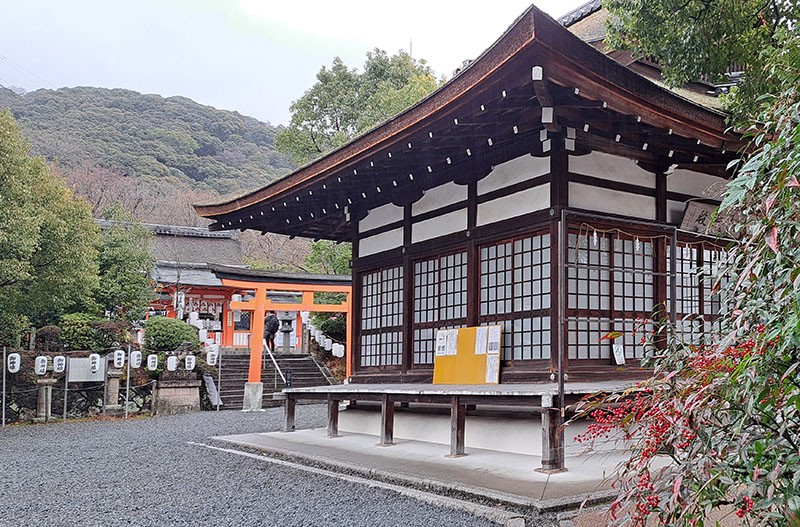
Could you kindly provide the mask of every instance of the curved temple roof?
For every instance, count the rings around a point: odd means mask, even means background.
[[[199,215],[215,220],[212,229],[249,229],[299,236],[346,241],[350,240],[350,221],[362,217],[366,210],[390,203],[401,205],[416,202],[425,190],[452,181],[463,185],[486,176],[496,165],[522,155],[549,155],[546,145],[563,149],[568,142],[576,155],[594,150],[628,157],[653,170],[663,170],[672,165],[722,176],[741,145],[739,137],[726,131],[725,114],[682,97],[637,74],[576,37],[556,21],[532,6],[476,61],[427,98],[337,150],[260,189],[219,203],[195,206]]]

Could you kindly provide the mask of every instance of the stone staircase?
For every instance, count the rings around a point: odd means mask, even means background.
[[[247,381],[249,366],[249,355],[228,353],[222,352],[222,363],[221,380],[218,387],[223,404],[222,409],[242,410],[243,405],[244,386]],[[276,354],[275,358],[281,370],[294,387],[303,387],[336,384],[335,380],[325,366],[314,360],[310,355],[288,354]],[[279,392],[286,386],[267,355],[263,365],[261,377],[263,384],[263,407],[275,406],[279,403],[272,402],[272,393]]]

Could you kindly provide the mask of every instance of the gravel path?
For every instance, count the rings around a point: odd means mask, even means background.
[[[94,421],[6,427],[0,430],[0,526],[109,526],[114,525],[169,526],[406,526],[486,527],[494,524],[461,512],[434,507],[397,494],[335,479],[187,444],[191,441],[207,443],[208,436],[279,430],[282,423],[281,409],[270,409],[262,413],[206,412],[123,421]],[[298,422],[310,426],[324,426],[325,406],[303,405],[297,407]]]

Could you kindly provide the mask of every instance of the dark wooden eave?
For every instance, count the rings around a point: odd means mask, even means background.
[[[553,150],[573,147],[576,155],[594,150],[636,159],[642,166],[667,168],[671,165],[725,177],[727,164],[741,147],[740,137],[726,132],[725,115],[674,94],[632,71],[570,33],[551,18],[532,6],[486,52],[447,84],[422,101],[337,150],[256,191],[219,203],[194,206],[199,215],[215,220],[210,229],[251,229],[303,237],[348,241],[352,238],[351,225],[370,209],[389,203],[402,205],[415,202],[428,189],[452,181],[463,185],[486,176],[496,165],[525,154],[546,155]]]
[[[263,282],[287,284],[310,285],[326,285],[347,286],[351,285],[351,275],[327,275],[303,273],[291,273],[259,270],[255,269],[232,266],[209,264],[208,267],[214,274],[217,278],[253,282]]]

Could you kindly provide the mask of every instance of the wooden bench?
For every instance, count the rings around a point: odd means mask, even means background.
[[[274,399],[282,400],[284,407],[284,432],[295,431],[295,407],[298,400],[326,401],[328,414],[327,437],[334,438],[339,436],[339,406],[342,401],[368,401],[379,402],[381,406],[380,439],[379,446],[393,445],[395,403],[434,403],[449,405],[450,423],[450,457],[465,456],[465,424],[468,406],[477,405],[512,406],[524,406],[541,414],[542,428],[542,456],[541,467],[535,470],[548,473],[564,471],[564,437],[563,422],[564,412],[553,403],[557,400],[558,388],[555,383],[542,384],[454,385],[412,384],[352,384],[299,388],[288,388],[274,395]],[[565,401],[575,402],[585,395],[599,390],[622,389],[630,383],[607,383],[568,383],[565,387]]]

